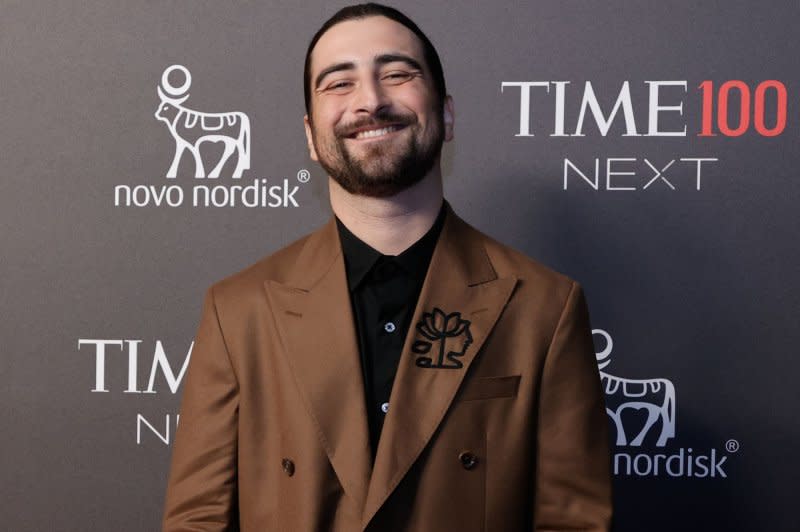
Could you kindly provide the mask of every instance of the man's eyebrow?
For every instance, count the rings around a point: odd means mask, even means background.
[[[315,80],[315,88],[319,88],[320,85],[324,78],[330,74],[338,71],[349,70],[355,69],[355,63],[351,62],[343,62],[341,63],[337,63],[323,69],[317,76]]]
[[[375,63],[379,65],[385,65],[389,63],[398,62],[402,62],[415,69],[422,71],[422,67],[420,63],[412,57],[401,54],[383,54],[375,57]]]

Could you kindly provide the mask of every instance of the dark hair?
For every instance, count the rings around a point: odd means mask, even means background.
[[[311,92],[311,55],[318,41],[330,28],[344,21],[360,19],[376,16],[382,16],[390,19],[404,26],[413,32],[421,41],[423,48],[424,59],[431,73],[434,85],[440,105],[443,106],[446,95],[446,88],[442,66],[437,52],[432,43],[413,21],[396,9],[376,3],[368,3],[364,4],[353,5],[342,8],[324,23],[311,40],[306,53],[304,67],[304,93],[306,112],[310,114]]]

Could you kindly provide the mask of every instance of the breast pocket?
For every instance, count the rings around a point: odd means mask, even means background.
[[[515,397],[518,389],[521,375],[511,375],[509,376],[483,377],[477,378],[468,378],[463,384],[457,399],[459,401],[470,401],[488,399]]]

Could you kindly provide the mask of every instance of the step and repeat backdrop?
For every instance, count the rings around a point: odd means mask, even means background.
[[[457,212],[480,229],[582,282],[590,305],[599,373],[604,385],[612,440],[617,532],[797,530],[794,493],[800,478],[798,407],[800,264],[797,242],[800,150],[800,65],[797,3],[721,1],[547,2],[404,2],[398,6],[418,22],[440,51],[456,112],[455,140],[444,148],[445,194]],[[0,404],[2,409],[0,520],[7,531],[157,531],[181,394],[204,290],[211,284],[315,229],[330,217],[326,176],[308,157],[303,130],[302,66],[307,41],[342,2],[100,2],[4,2],[0,22],[2,178],[0,182],[1,310]]]

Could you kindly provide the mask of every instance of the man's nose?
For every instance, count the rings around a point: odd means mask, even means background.
[[[388,96],[378,80],[371,78],[359,83],[355,96],[355,113],[363,113],[374,114],[383,108],[389,106],[389,101]]]

